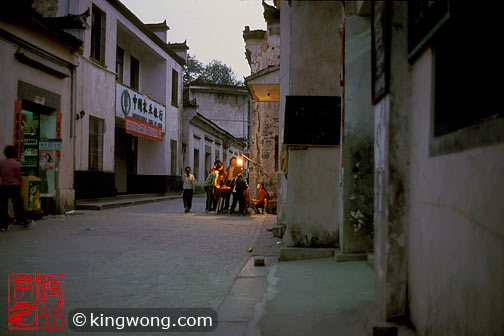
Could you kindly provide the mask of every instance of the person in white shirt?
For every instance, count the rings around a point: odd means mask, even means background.
[[[195,186],[194,181],[194,177],[191,173],[191,169],[190,167],[186,167],[185,169],[186,175],[182,177],[184,178],[183,185],[183,201],[185,210],[185,214],[186,213],[190,212],[192,205],[192,200]]]

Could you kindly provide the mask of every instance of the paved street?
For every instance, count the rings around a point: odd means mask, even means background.
[[[232,286],[236,276],[250,257],[246,247],[252,246],[264,226],[266,216],[250,216],[244,217],[204,214],[204,197],[195,197],[192,213],[185,214],[180,199],[100,211],[82,211],[80,215],[59,217],[38,221],[33,230],[27,231],[17,227],[7,232],[0,233],[0,279],[0,301],[6,303],[8,274],[16,272],[25,273],[65,273],[65,313],[77,307],[131,307],[198,308],[209,307],[217,310]],[[6,304],[0,316],[0,335],[8,335]],[[46,335],[58,335],[75,334],[66,328],[64,332],[47,331]],[[45,335],[38,330],[37,335]]]

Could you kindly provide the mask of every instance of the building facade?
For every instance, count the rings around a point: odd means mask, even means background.
[[[279,133],[278,129],[279,91],[280,36],[280,10],[263,2],[264,12],[264,17],[267,23],[267,30],[252,30],[246,25],[243,35],[245,43],[245,53],[251,69],[251,75],[247,77],[245,81],[251,95],[250,132],[250,158],[254,161],[249,164],[249,177],[250,185],[254,186],[252,195],[256,196],[255,184],[262,182],[272,198],[277,199],[279,163]]]
[[[185,51],[180,55],[170,48],[166,39],[166,32],[169,28],[165,23],[145,25],[118,0],[81,0],[72,2],[67,9],[70,13],[90,9],[90,28],[84,35],[84,48],[79,60],[80,65],[77,71],[77,93],[76,108],[78,115],[75,125],[75,186],[77,198],[89,198],[113,196],[119,193],[163,193],[180,189],[181,177],[181,136],[182,80]]]
[[[49,213],[66,211],[74,208],[73,161],[75,132],[73,127],[75,108],[76,82],[76,69],[79,63],[78,58],[83,46],[82,34],[86,27],[86,19],[88,15],[85,10],[62,21],[43,17],[49,11],[55,11],[55,8],[45,8],[30,1],[2,2],[0,25],[0,64],[4,72],[0,80],[3,93],[0,98],[2,131],[0,133],[0,145],[2,149],[11,144],[15,145],[21,165],[24,183],[28,183],[29,177],[40,182],[29,186],[32,193],[24,197],[29,204],[24,207],[36,209],[40,208]]]
[[[275,5],[280,6],[280,87],[279,116],[280,152],[279,159],[282,172],[279,176],[278,223],[286,225],[284,240],[289,246],[317,246],[336,247],[339,243],[339,222],[340,144],[340,127],[341,91],[339,79],[341,64],[341,43],[339,35],[341,24],[342,3],[333,1],[301,1],[285,2],[277,1]]]
[[[284,216],[287,227],[284,240],[306,246],[307,238],[324,238],[313,224],[326,217],[337,237],[329,240],[347,253],[372,251],[374,275],[374,308],[385,321],[408,321],[418,335],[500,335],[504,333],[504,323],[500,317],[504,311],[503,214],[498,205],[504,189],[504,162],[503,113],[497,102],[500,86],[495,84],[501,73],[491,31],[497,31],[500,11],[467,3],[447,1],[426,2],[362,1],[331,2],[317,1],[278,2],[281,9],[280,128],[283,132],[281,159],[288,164],[286,185],[280,183],[280,198],[286,211],[279,214],[279,222]],[[322,97],[337,96],[341,99],[338,119],[327,119],[341,140],[337,146],[320,146],[320,142],[331,143],[323,135],[331,132],[320,127],[320,137],[307,137],[312,127],[306,119],[303,128],[290,121],[292,110],[303,122],[303,109],[317,101],[304,102],[298,95]],[[311,107],[318,115],[308,114],[312,118],[326,118],[328,114],[321,103]],[[298,140],[291,131],[303,129],[305,136]],[[467,77],[468,63],[478,70]],[[475,53],[466,57],[468,40]],[[315,245],[322,246],[327,240],[319,239]],[[315,194],[309,183],[319,187]],[[321,170],[325,180],[318,179]]]
[[[227,169],[229,160],[233,157],[240,157],[246,148],[246,143],[243,139],[235,137],[228,131],[219,126],[214,122],[203,115],[199,112],[200,108],[196,99],[184,102],[183,123],[183,148],[182,152],[184,167],[190,167],[195,178],[196,184],[201,190],[205,180],[216,160],[221,160]]]

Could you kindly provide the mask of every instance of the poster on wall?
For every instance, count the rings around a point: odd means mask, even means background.
[[[165,133],[166,109],[164,105],[160,104],[148,97],[130,88],[119,83],[116,83],[116,116],[123,118],[128,117],[136,119],[161,129],[163,134]]]
[[[385,95],[389,91],[390,73],[390,47],[391,4],[391,0],[387,0],[383,1],[371,1],[371,67],[372,75],[371,77],[372,103],[377,104]]]
[[[40,170],[53,170],[54,166],[54,151],[52,150],[39,150],[39,161],[40,165],[39,166]]]

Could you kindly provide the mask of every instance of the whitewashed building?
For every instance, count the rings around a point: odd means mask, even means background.
[[[183,122],[183,147],[182,151],[184,166],[190,167],[196,179],[197,185],[202,186],[206,177],[209,173],[214,164],[215,160],[221,160],[226,168],[229,164],[229,160],[233,157],[239,157],[246,149],[247,143],[244,139],[235,137],[230,131],[220,126],[215,122],[204,115],[200,111],[205,109],[199,105],[199,101],[193,98],[191,101],[184,101]]]
[[[45,212],[63,212],[74,208],[73,170],[74,166],[73,154],[74,150],[73,142],[75,138],[74,122],[76,89],[76,72],[79,62],[79,53],[83,46],[82,36],[86,28],[86,10],[73,12],[80,15],[67,16],[64,20],[55,20],[41,16],[49,13],[56,14],[57,6],[40,6],[41,3],[21,1],[3,1],[0,6],[0,66],[2,73],[0,84],[2,91],[0,98],[0,146],[2,160],[4,148],[8,145],[14,145],[18,153],[25,181],[29,176],[40,179],[38,194],[41,200],[30,206],[37,209],[40,205]],[[30,200],[37,198],[24,196]]]
[[[181,149],[182,76],[185,61],[185,51],[178,54],[167,44],[167,23],[145,25],[118,0],[80,0],[70,2],[60,1],[61,9],[57,14],[78,13],[89,9],[91,14],[88,21],[90,28],[84,35],[84,48],[79,60],[76,83],[75,160],[75,182],[76,198],[90,198],[112,196],[118,193],[162,193],[177,189],[180,183],[181,159],[178,154]]]

